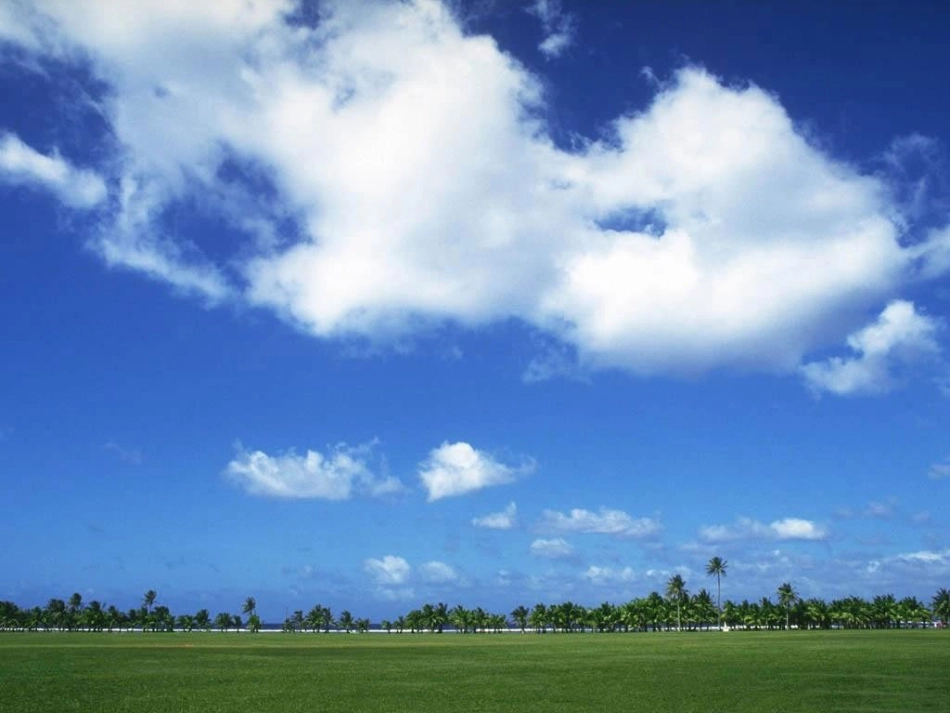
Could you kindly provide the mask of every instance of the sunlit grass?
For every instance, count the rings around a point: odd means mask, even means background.
[[[628,711],[661,712],[862,711],[945,711],[950,693],[950,632],[934,631],[656,634],[436,635],[256,634],[0,634],[0,707],[5,713],[67,711],[194,712],[279,711]]]

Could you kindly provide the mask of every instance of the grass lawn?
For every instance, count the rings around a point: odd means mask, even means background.
[[[0,633],[0,708],[4,713],[90,711],[237,713],[241,711],[404,711],[442,713],[457,711],[528,711],[721,712],[950,711],[950,632],[931,631],[767,632],[626,634],[466,635],[162,634]]]

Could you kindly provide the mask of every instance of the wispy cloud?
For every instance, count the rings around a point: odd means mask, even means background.
[[[103,449],[111,453],[124,462],[134,465],[141,465],[144,461],[144,457],[140,450],[132,448],[126,448],[113,441],[109,441],[104,444]]]
[[[54,151],[49,155],[38,152],[12,133],[0,134],[0,183],[27,185],[52,191],[65,204],[74,208],[86,209],[94,207],[106,198],[107,190],[103,178],[94,171],[76,168]]]
[[[602,508],[597,512],[581,509],[573,509],[567,514],[551,510],[545,510],[536,526],[539,531],[558,533],[592,533],[634,538],[650,537],[660,532],[661,526],[658,520],[649,517],[633,518],[624,511]]]
[[[935,480],[950,478],[950,457],[941,462],[935,463],[930,467],[928,474],[929,478]]]
[[[485,516],[473,518],[472,524],[476,526],[490,529],[507,530],[511,529],[516,526],[517,518],[517,510],[516,503],[512,502],[502,511],[485,515]]]
[[[537,48],[546,58],[551,59],[557,58],[574,44],[577,24],[576,17],[569,13],[564,12],[560,0],[536,0],[527,10],[540,20],[545,37]]]
[[[506,465],[485,452],[476,449],[466,442],[446,443],[431,451],[427,459],[420,465],[419,477],[427,493],[430,502],[449,497],[462,495],[488,487],[510,483],[535,469],[533,461],[527,461],[517,466]]]

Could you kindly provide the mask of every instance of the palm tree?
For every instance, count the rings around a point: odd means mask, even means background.
[[[677,609],[677,630],[681,632],[681,606],[688,593],[685,587],[685,581],[681,575],[676,574],[669,579],[666,589],[666,595],[669,600],[675,602]]]
[[[61,599],[52,598],[48,602],[45,611],[46,629],[55,626],[61,630],[64,628],[66,615],[66,603]]]
[[[449,616],[448,605],[443,602],[439,602],[433,609],[431,622],[434,628],[437,633],[443,633],[444,626],[449,620]]]
[[[352,615],[347,609],[341,612],[339,620],[339,626],[343,627],[346,633],[350,633],[350,632],[354,627],[355,621]]]
[[[77,623],[78,616],[82,609],[82,597],[80,593],[76,592],[71,595],[68,601],[68,628],[72,630]]]
[[[155,591],[150,589],[144,594],[143,599],[143,606],[146,610],[147,614],[156,601],[157,594]]]
[[[425,627],[434,632],[436,628],[435,617],[435,609],[431,603],[427,603],[422,606],[421,615]]]
[[[220,631],[225,632],[230,628],[232,621],[232,617],[230,613],[226,612],[219,612],[215,618],[215,625]]]
[[[522,633],[524,633],[526,628],[529,614],[529,610],[524,605],[520,605],[512,610],[511,615],[513,619],[519,627]]]
[[[260,630],[262,623],[260,617],[255,613],[250,614],[247,621],[247,627],[248,631],[252,633],[256,633]]]
[[[792,605],[799,599],[798,595],[795,591],[790,583],[786,582],[779,586],[777,591],[780,605],[784,607],[786,612],[786,618],[785,627],[787,631],[790,627],[790,613]]]
[[[945,588],[941,588],[935,594],[932,599],[932,609],[934,614],[939,617],[944,627],[950,625],[950,592]]]
[[[469,629],[471,625],[472,618],[472,613],[461,605],[456,605],[449,613],[449,619],[456,631],[464,634],[469,633]]]
[[[209,611],[206,609],[202,609],[197,611],[194,618],[194,622],[196,627],[206,631],[209,631],[211,627],[211,621]]]
[[[718,556],[713,556],[707,564],[706,571],[707,576],[715,576],[717,580],[717,609],[718,615],[717,620],[719,629],[722,629],[721,585],[721,577],[726,576],[728,564],[727,561]]]
[[[95,631],[101,631],[106,620],[106,616],[101,603],[97,600],[92,600],[86,608],[81,612],[80,621],[87,629]]]
[[[538,633],[544,633],[548,616],[547,607],[544,603],[538,603],[533,608],[529,616],[529,621]]]
[[[246,599],[244,604],[242,608],[242,613],[250,615],[256,615],[256,599],[252,596],[246,597]]]

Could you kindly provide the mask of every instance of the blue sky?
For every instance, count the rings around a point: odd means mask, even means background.
[[[590,605],[645,595],[679,572],[691,591],[713,586],[703,567],[713,554],[729,561],[724,597],[760,598],[790,580],[802,596],[930,595],[950,578],[947,324],[950,316],[950,180],[946,120],[950,99],[939,81],[947,16],[931,4],[844,3],[804,11],[798,3],[340,2],[33,1],[0,4],[0,319],[3,326],[0,413],[0,597],[28,606],[75,592],[128,608],[149,588],[175,611],[235,609],[251,594],[269,621],[318,603],[378,619],[436,600],[507,612],[517,605],[570,600]]]

